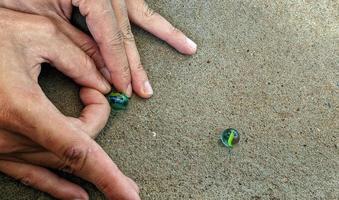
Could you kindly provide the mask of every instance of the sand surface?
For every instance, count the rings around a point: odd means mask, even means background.
[[[334,0],[290,0],[286,1],[246,0],[237,1],[221,0],[204,1],[200,0],[148,0],[149,4],[197,42],[199,50],[195,56],[189,57],[181,55],[163,42],[142,30],[133,28],[143,63],[154,86],[155,94],[153,98],[146,101],[134,96],[128,110],[111,117],[106,127],[97,140],[122,170],[127,175],[136,180],[140,187],[142,199],[151,200],[184,199],[207,200],[243,199],[338,199],[339,195],[339,44],[339,2]],[[41,77],[41,84],[52,101],[67,115],[77,116],[81,108],[78,96],[78,87],[72,82],[53,70],[46,70]],[[0,175],[0,200],[27,199],[51,199],[48,195],[24,186],[10,178]],[[231,126],[239,130],[241,137],[240,143],[231,156],[219,142],[220,130]],[[75,178],[69,178],[80,184],[89,192],[91,199],[104,199],[103,195],[90,184]]]

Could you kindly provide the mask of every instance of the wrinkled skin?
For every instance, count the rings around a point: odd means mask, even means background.
[[[111,90],[110,84],[114,84],[117,89],[131,95],[131,90],[128,86],[131,82],[134,91],[142,97],[147,98],[152,95],[152,88],[144,89],[148,82],[147,76],[142,67],[131,31],[126,9],[132,21],[166,41],[184,54],[193,54],[196,50],[196,46],[179,31],[159,15],[155,13],[141,0],[113,1],[100,0],[95,1],[89,0],[43,0],[0,0],[0,27],[0,31],[0,171],[30,186],[47,193],[58,199],[88,199],[87,192],[77,185],[59,177],[47,169],[51,168],[68,172],[80,177],[94,184],[105,194],[108,199],[129,200],[140,200],[138,187],[135,182],[123,174],[98,144],[93,140],[106,123],[109,116],[110,108],[104,95]],[[50,102],[41,89],[37,81],[41,68],[41,64],[46,62],[50,63],[81,86],[80,97],[85,106],[79,118],[66,117]],[[79,7],[81,12],[85,17],[93,38],[88,36],[72,26],[69,22],[71,15],[72,5]]]
[[[47,18],[0,9],[0,26],[7,29],[0,31],[0,126],[0,171],[21,181],[26,184],[48,193],[59,199],[88,199],[87,193],[79,186],[58,177],[44,167],[59,169],[76,175],[93,183],[110,199],[139,199],[137,185],[130,179],[123,175],[110,158],[92,138],[103,128],[109,116],[110,108],[107,101],[102,93],[110,92],[110,86],[97,69],[91,58],[86,54],[64,34]],[[79,118],[71,118],[65,116],[57,110],[44,94],[37,82],[42,62],[48,62],[52,64],[59,70],[69,76],[82,87],[80,95],[85,107]],[[44,44],[48,43],[48,47]]]
[[[0,0],[0,6],[11,9],[29,13],[47,16],[69,37],[80,47],[92,57],[99,69],[103,74],[114,86],[119,91],[125,93],[129,98],[134,90],[141,97],[148,98],[152,96],[153,91],[144,69],[141,63],[139,54],[131,31],[130,20],[134,23],[164,40],[175,48],[181,53],[190,55],[196,52],[196,44],[189,39],[180,31],[173,26],[166,20],[147,5],[144,0],[42,0]],[[86,21],[94,40],[83,35],[79,38],[80,34],[69,22],[72,12],[72,6],[79,7],[81,14],[86,17]]]

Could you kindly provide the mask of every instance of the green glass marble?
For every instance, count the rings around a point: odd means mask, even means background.
[[[226,147],[231,148],[234,146],[232,145],[238,144],[240,139],[240,136],[237,130],[232,128],[231,128],[224,130],[221,134],[220,138],[222,142]]]
[[[113,92],[111,92],[108,96],[108,100],[112,109],[115,110],[126,110],[127,106],[128,106],[129,98],[125,95],[121,93]]]

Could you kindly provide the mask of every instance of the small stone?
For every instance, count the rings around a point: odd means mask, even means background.
[[[232,128],[231,128],[224,130],[221,134],[220,138],[222,142],[226,147],[231,148],[234,146],[232,145],[238,144],[240,139],[240,136],[237,130]]]
[[[111,92],[107,97],[111,107],[114,110],[126,110],[126,109],[128,105],[129,99],[126,95],[119,93],[115,92]]]

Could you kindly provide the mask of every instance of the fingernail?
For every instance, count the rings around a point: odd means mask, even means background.
[[[131,97],[132,93],[132,88],[131,84],[129,84],[125,92],[125,94],[127,97]]]
[[[191,38],[186,37],[186,41],[192,51],[195,52],[197,48],[197,44],[190,39]]]
[[[149,81],[145,81],[143,89],[144,94],[151,96],[153,95],[153,90],[151,85]]]

